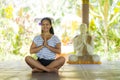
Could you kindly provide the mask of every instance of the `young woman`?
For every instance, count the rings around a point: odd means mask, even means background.
[[[61,43],[59,39],[55,34],[54,36],[54,31],[52,26],[52,22],[50,18],[46,17],[42,19],[41,22],[41,28],[42,26],[41,30],[42,30],[40,35],[36,36],[35,37],[33,40],[32,45],[31,43],[30,52],[32,54],[36,54],[38,58],[37,60],[36,60],[30,56],[26,56],[25,59],[26,63],[32,68],[32,72],[44,72],[42,71],[49,72],[57,72],[60,68],[61,67],[62,67],[65,62],[65,58],[63,57],[57,57],[59,58],[55,59],[56,58],[56,54],[60,54],[61,52]]]

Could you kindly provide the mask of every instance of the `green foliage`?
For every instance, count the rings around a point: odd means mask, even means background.
[[[97,27],[96,27],[94,19],[92,19],[89,24],[91,24],[89,26],[89,30],[92,31],[96,31]]]
[[[4,9],[2,8],[0,8],[0,17],[3,17],[4,15]]]
[[[109,47],[110,49],[108,50],[113,50],[113,46],[114,48],[114,52],[116,52],[114,53],[119,52],[120,40],[120,36],[116,36],[119,35],[120,35],[117,30],[113,28],[114,29],[110,29],[108,32],[109,36],[108,34],[109,43],[113,43],[109,45]]]
[[[30,9],[30,7],[24,7],[23,10],[26,14]]]
[[[22,45],[21,38],[21,36],[17,34],[16,34],[13,41],[12,40],[12,45],[14,49],[13,50],[13,54],[17,54],[15,55],[20,54],[20,50]]]
[[[62,22],[63,17],[69,14],[73,14],[78,16],[81,17],[82,4],[82,0],[55,0],[53,3],[53,0],[47,0],[44,5],[44,0],[35,0],[38,2],[34,3],[30,3],[24,7],[20,7],[21,6],[17,5],[14,2],[14,7],[13,5],[10,5],[6,3],[6,0],[1,0],[0,3],[0,38],[1,36],[0,44],[1,42],[0,49],[0,54],[5,56],[8,54],[14,54],[17,56],[24,56],[29,54],[29,48],[31,44],[32,40],[35,35],[39,33],[38,29],[40,29],[37,24],[33,23],[35,22],[33,21],[36,16],[41,16],[41,14],[49,14],[55,17],[53,26],[57,27],[58,29],[62,29],[63,27],[64,26],[60,26],[61,20]],[[120,58],[119,57],[120,43],[120,0],[89,0],[90,2],[90,19],[89,28],[90,32],[95,38],[94,37],[95,50],[95,54],[100,54],[98,55],[104,56],[104,48],[105,50],[104,44],[106,44],[105,41],[107,38],[108,55],[108,59],[111,60],[116,57]],[[67,34],[63,32],[65,31],[61,31],[61,33],[57,35],[65,35]],[[24,2],[28,4],[26,0],[24,0],[23,3],[25,6]],[[36,60],[36,56],[35,55],[31,55],[35,58]],[[70,34],[66,36],[68,37],[72,36]],[[71,33],[69,28],[66,29]],[[16,7],[20,9],[16,9],[15,5],[19,7]],[[74,52],[69,53],[72,54],[74,54]],[[11,4],[12,4],[13,1],[11,0]],[[18,15],[19,13],[19,17]],[[26,17],[27,15],[27,19]]]
[[[120,44],[120,28],[119,24],[120,26],[119,21],[120,18],[119,14],[120,16],[119,9],[120,7],[118,5],[120,1],[118,0],[115,1],[111,0],[99,0],[97,1],[92,3],[91,4],[91,12],[90,16],[92,17],[90,21],[90,29],[89,29],[95,37],[95,53],[101,53],[99,52],[104,53],[100,55],[105,56],[106,56],[106,52],[105,54],[104,50],[108,50],[107,52],[108,60],[116,59],[115,58],[115,55],[118,55],[119,51],[120,47],[119,48]],[[98,6],[94,5],[97,4],[98,4]],[[116,56],[118,58],[120,57],[118,56],[118,57]],[[90,1],[92,2],[92,0]],[[106,46],[107,44],[107,48]],[[93,4],[94,3],[96,4]],[[98,16],[99,15],[101,16]]]

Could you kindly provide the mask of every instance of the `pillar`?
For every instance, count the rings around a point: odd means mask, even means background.
[[[82,0],[82,23],[88,24],[87,25],[89,28],[89,0]]]

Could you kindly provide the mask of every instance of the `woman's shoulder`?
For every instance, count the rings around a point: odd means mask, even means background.
[[[37,34],[37,35],[34,36],[36,37],[41,37],[41,34]]]
[[[51,36],[56,39],[58,39],[60,38],[56,35]]]
[[[35,35],[34,39],[41,39],[41,35]]]
[[[41,35],[35,35],[34,39],[35,38],[41,37]]]
[[[53,40],[54,40],[58,42],[60,42],[60,40],[58,36],[56,35],[54,35],[52,36]]]

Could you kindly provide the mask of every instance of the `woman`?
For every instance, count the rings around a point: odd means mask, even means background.
[[[25,59],[26,63],[32,68],[32,72],[44,72],[42,71],[49,72],[57,72],[60,67],[62,67],[65,62],[65,58],[63,57],[57,57],[59,58],[55,59],[56,58],[56,54],[60,54],[61,52],[61,43],[59,39],[55,34],[54,36],[54,33],[52,25],[51,19],[47,17],[46,17],[42,19],[41,22],[41,28],[42,26],[41,30],[42,30],[40,35],[39,35],[34,38],[30,48],[30,53],[33,54],[35,53],[37,55],[38,59],[36,60],[30,56],[26,56]]]

